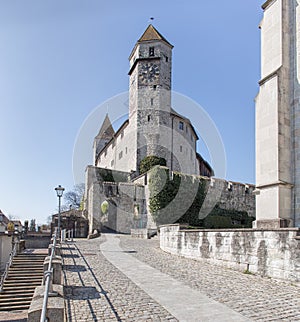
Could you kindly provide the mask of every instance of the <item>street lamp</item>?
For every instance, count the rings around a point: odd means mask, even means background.
[[[60,238],[60,228],[61,206],[61,198],[63,194],[63,192],[65,189],[59,185],[59,186],[55,188],[55,190],[57,194],[58,199],[59,199],[58,216],[58,225],[57,234],[57,238]]]

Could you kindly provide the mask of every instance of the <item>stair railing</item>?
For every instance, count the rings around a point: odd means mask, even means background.
[[[47,308],[48,298],[51,293],[53,293],[52,288],[52,283],[53,271],[52,262],[53,258],[55,255],[55,250],[57,238],[57,231],[53,236],[53,242],[51,246],[51,254],[49,260],[48,269],[44,273],[44,282],[45,288],[43,302],[42,310],[41,315],[40,322],[45,322],[49,320],[46,317]]]
[[[16,254],[17,250],[17,243],[14,243],[13,249],[12,250],[10,254],[8,262],[6,263],[4,272],[1,277],[0,284],[0,292],[4,291],[3,290],[4,283],[6,278],[8,274],[9,269],[12,263],[13,259]]]

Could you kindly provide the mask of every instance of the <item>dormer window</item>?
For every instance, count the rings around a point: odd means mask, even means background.
[[[149,47],[149,56],[152,57],[154,56],[154,47]]]

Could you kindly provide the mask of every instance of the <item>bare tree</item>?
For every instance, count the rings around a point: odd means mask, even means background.
[[[69,191],[64,194],[64,199],[65,205],[63,205],[63,208],[66,208],[66,210],[72,208],[76,209],[80,208],[84,193],[85,189],[85,187],[84,183],[79,183],[81,184],[76,184],[73,189],[74,190]]]

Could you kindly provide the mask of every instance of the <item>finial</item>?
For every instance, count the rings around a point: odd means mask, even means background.
[[[153,22],[154,18],[155,17],[150,17],[149,22]]]

